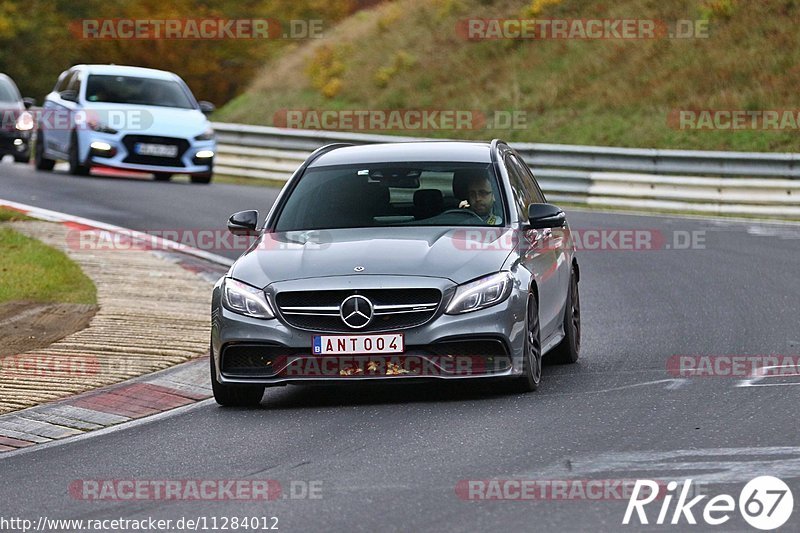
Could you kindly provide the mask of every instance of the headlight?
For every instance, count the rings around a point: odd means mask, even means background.
[[[499,272],[462,285],[458,287],[455,294],[446,311],[447,314],[456,314],[465,313],[482,309],[498,304],[507,299],[511,292],[512,284],[512,279],[509,272]]]
[[[91,129],[97,132],[112,134],[118,133],[118,130],[109,127],[97,121],[89,121],[88,124]]]
[[[240,314],[256,318],[266,319],[270,319],[274,318],[274,314],[266,298],[265,293],[261,290],[230,278],[226,278],[222,287],[222,303],[227,309]]]
[[[15,126],[17,130],[22,131],[29,131],[33,129],[34,125],[34,121],[33,116],[30,112],[24,111],[19,116],[16,121]]]
[[[202,141],[213,140],[215,136],[215,133],[213,129],[209,127],[205,132],[195,137],[195,140]]]

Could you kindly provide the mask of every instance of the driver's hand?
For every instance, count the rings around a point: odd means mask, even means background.
[[[459,204],[458,208],[469,208],[470,206],[469,202],[466,200],[462,200]]]

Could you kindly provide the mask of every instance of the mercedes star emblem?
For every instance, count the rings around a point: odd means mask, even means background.
[[[360,295],[353,295],[346,298],[340,305],[340,316],[343,322],[348,326],[354,329],[361,329],[367,326],[371,322],[373,315],[373,303],[367,298]]]

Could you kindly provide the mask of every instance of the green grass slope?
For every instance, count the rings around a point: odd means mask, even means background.
[[[12,301],[25,301],[84,304],[96,304],[96,289],[93,283],[82,271],[79,266],[68,258],[64,253],[6,227],[0,227],[0,255],[2,262],[0,269],[0,304]]]
[[[525,2],[505,0],[396,0],[352,15],[321,38],[299,44],[265,65],[251,87],[214,115],[215,120],[270,125],[281,109],[364,110],[423,109],[481,110],[491,117],[494,111],[522,111],[526,118],[524,127],[508,129],[491,126],[475,129],[385,132],[440,137],[485,139],[495,137],[518,141],[672,148],[771,151],[799,151],[800,130],[791,126],[778,130],[685,130],[667,124],[672,109],[768,110],[799,109],[797,94],[800,87],[800,37],[796,24],[800,19],[800,3],[796,0],[745,1],[741,0],[621,0],[614,2],[591,0],[537,0]],[[708,37],[691,39],[599,40],[498,40],[468,41],[456,31],[457,22],[470,18],[515,18],[537,12],[540,18],[625,18],[665,20],[708,20]]]

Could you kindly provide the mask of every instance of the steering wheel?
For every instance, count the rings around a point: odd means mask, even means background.
[[[439,216],[450,214],[467,214],[472,216],[478,219],[484,224],[484,220],[478,214],[468,209],[449,209],[439,214]]]

